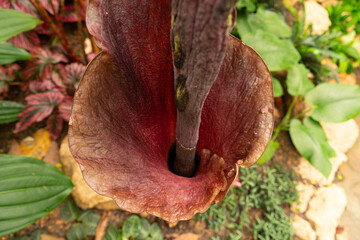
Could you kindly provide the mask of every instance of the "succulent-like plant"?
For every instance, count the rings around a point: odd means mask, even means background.
[[[87,25],[102,50],[88,66],[75,95],[69,129],[69,144],[73,155],[80,165],[86,182],[98,193],[113,198],[121,208],[133,212],[147,212],[171,222],[189,219],[198,212],[205,212],[211,204],[221,201],[236,178],[239,166],[248,167],[255,163],[264,151],[272,133],[273,125],[273,95],[271,75],[261,57],[252,49],[229,34],[234,22],[233,0],[172,0],[123,0],[90,0],[87,11]]]

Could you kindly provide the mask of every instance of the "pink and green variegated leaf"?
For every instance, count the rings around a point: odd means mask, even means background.
[[[11,7],[11,5],[10,0],[0,0],[0,4],[1,8],[6,9],[10,9]]]
[[[63,78],[63,82],[66,84],[75,84],[79,82],[86,68],[83,64],[76,63],[72,63],[67,65],[62,69],[61,74]]]
[[[50,115],[53,111],[55,107],[56,107],[64,100],[65,96],[61,92],[57,91],[47,91],[49,92],[38,93],[30,95],[26,98],[27,103],[25,108],[23,112],[19,114],[20,119],[17,124],[14,132],[17,133],[24,130],[29,127],[32,123],[41,121]]]
[[[28,87],[31,92],[34,93],[42,92],[53,89],[55,86],[52,82],[51,80],[46,80],[42,81],[36,80],[35,81],[31,81]]]
[[[59,20],[65,22],[76,22],[78,19],[77,13],[76,12],[74,6],[68,5],[70,6],[64,6],[64,10],[59,14]],[[85,16],[84,12],[80,11],[80,14],[81,20],[85,20]]]
[[[40,47],[40,40],[36,32],[34,31],[26,31],[28,32],[21,33],[15,36],[8,40],[8,42],[9,42],[16,46],[16,47],[23,48],[30,51],[36,48]]]
[[[57,111],[56,113],[51,115],[46,121],[47,127],[49,131],[51,139],[56,140],[60,135],[63,128],[63,120],[60,115],[59,115]]]
[[[64,120],[68,122],[69,122],[71,112],[71,108],[73,103],[73,98],[67,95],[63,102],[59,105],[58,110],[58,115]]]
[[[25,69],[24,70],[24,79],[29,80],[34,79],[38,80],[42,80],[51,77],[51,75],[53,71],[53,65],[60,62],[67,62],[67,61],[66,57],[62,54],[56,52],[52,52],[48,49],[44,48],[36,48],[35,50],[31,51],[33,58],[29,60],[27,65]]]
[[[7,67],[4,67],[0,66],[0,94],[8,91],[8,87],[7,82],[13,81],[16,77],[16,73],[20,68],[20,66],[19,65],[14,63]]]
[[[54,12],[49,1],[51,0],[39,0],[41,4],[47,11],[53,15],[54,13]],[[58,13],[59,11],[60,1],[58,0],[52,0],[52,1],[54,8],[55,12]]]

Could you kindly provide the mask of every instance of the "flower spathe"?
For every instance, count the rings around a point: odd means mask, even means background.
[[[191,178],[182,177],[174,174],[168,170],[168,153],[176,138],[176,107],[174,101],[174,75],[170,41],[171,1],[167,0],[118,1],[112,0],[90,0],[87,12],[87,24],[90,31],[103,51],[96,56],[88,66],[75,95],[69,126],[69,143],[72,154],[80,165],[86,182],[98,193],[113,198],[121,208],[134,213],[147,212],[171,222],[190,219],[195,213],[206,211],[210,205],[223,199],[237,175],[237,165],[248,167],[255,163],[264,151],[271,136],[273,125],[273,94],[271,76],[265,64],[255,51],[230,35],[224,59],[221,64],[220,71],[205,101],[202,112],[197,149],[199,160],[195,176]]]

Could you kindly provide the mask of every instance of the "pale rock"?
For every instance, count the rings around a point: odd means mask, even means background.
[[[333,185],[329,187],[325,187],[318,189],[309,203],[309,207],[306,213],[306,217],[315,224],[316,234],[319,240],[335,240],[336,227],[338,226],[338,222],[344,210],[347,203],[346,195],[344,190],[336,185]]]
[[[21,155],[21,151],[19,143],[18,143],[14,138],[11,142],[10,150],[9,150],[8,154],[15,155]]]
[[[339,80],[339,82],[342,84],[352,85],[356,85],[356,75],[353,73],[349,74],[345,73],[340,73],[338,74]]]
[[[352,119],[345,122],[339,123],[329,123],[321,122],[321,124],[325,132],[328,139],[329,144],[334,148],[344,153],[348,151],[355,143],[359,135],[359,128],[355,120],[353,119]]]
[[[342,228],[342,231],[336,231],[336,240],[349,240],[349,235],[347,229],[348,228]]]
[[[53,165],[54,166],[58,167],[60,170],[61,168],[60,166],[59,168],[60,159],[60,155],[58,145],[56,141],[51,141],[50,145],[46,153],[45,154],[43,161]]]
[[[175,240],[198,240],[200,239],[200,235],[195,234],[191,233],[184,233],[186,234],[182,234],[174,239]]]
[[[329,27],[331,24],[327,10],[315,1],[309,1],[305,2],[305,22],[306,26],[312,24],[313,33],[315,34],[319,34],[319,35],[327,31]]]
[[[300,158],[300,162],[296,167],[295,169],[296,173],[302,177],[302,179],[308,180],[313,184],[317,183],[321,186],[327,185],[331,184],[335,177],[335,175],[338,169],[341,164],[347,161],[347,156],[343,153],[334,148],[334,149],[336,153],[336,157],[330,158],[329,160],[332,165],[332,169],[330,174],[328,178],[327,178],[310,164],[306,159],[302,157]]]
[[[65,240],[65,238],[61,238],[57,237],[47,234],[41,234],[40,237],[41,240]]]
[[[91,40],[88,38],[87,37],[84,41],[84,50],[85,54],[89,54],[93,52],[92,43],[91,45]]]
[[[73,192],[72,190],[72,195],[76,203],[79,207],[83,209],[96,208],[100,209],[105,210],[119,209],[115,202],[110,198],[102,196],[97,193],[88,186],[84,180],[79,166],[71,154],[68,145],[68,141],[67,137],[61,142],[60,153],[60,159],[62,163],[64,171],[71,179],[74,185]]]
[[[295,201],[294,204],[292,206],[292,210],[296,212],[302,213],[306,211],[308,204],[315,191],[315,187],[313,185],[309,184],[299,183],[296,187],[297,190],[299,195],[299,202],[301,203],[297,204]]]
[[[292,225],[295,232],[295,235],[299,238],[303,240],[314,240],[316,239],[316,235],[314,230],[312,228],[310,223],[299,216],[298,215],[294,215],[294,217],[292,221]]]

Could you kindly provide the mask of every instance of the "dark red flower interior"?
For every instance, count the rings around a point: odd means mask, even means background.
[[[174,77],[170,39],[171,1],[163,0],[122,1],[108,0],[91,0],[88,7],[87,18],[88,27],[103,50],[88,66],[75,95],[69,130],[69,142],[72,153],[82,169],[85,180],[98,193],[113,198],[121,208],[135,213],[147,212],[171,222],[189,219],[196,213],[206,211],[210,204],[222,200],[237,174],[237,165],[250,166],[256,162],[263,152],[271,136],[273,125],[273,97],[271,76],[265,64],[256,52],[234,37],[230,37],[226,53],[216,80],[205,101],[201,116],[201,122],[197,150],[200,160],[195,176],[191,178],[181,177],[168,170],[168,153],[176,138],[176,108],[174,98]]]

